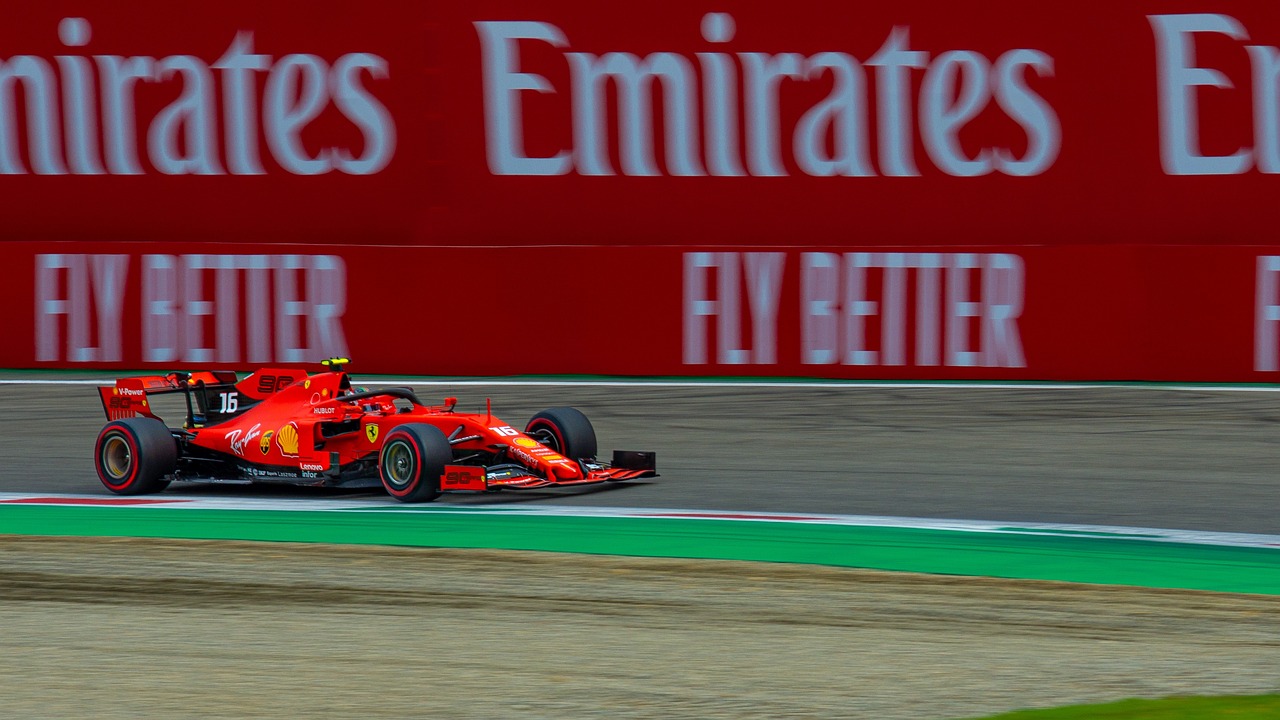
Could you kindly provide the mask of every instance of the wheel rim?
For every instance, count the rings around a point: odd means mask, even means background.
[[[395,441],[387,446],[384,451],[383,469],[387,480],[390,484],[398,488],[405,487],[413,481],[414,469],[414,460],[412,451],[404,441]]]
[[[564,449],[561,445],[559,438],[549,427],[539,427],[526,432],[541,444],[550,448],[561,455],[565,454]]]
[[[121,435],[112,435],[105,440],[102,451],[102,466],[108,477],[115,481],[123,481],[128,477],[132,469],[132,454],[128,443]]]

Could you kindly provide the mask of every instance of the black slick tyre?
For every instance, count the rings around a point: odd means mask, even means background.
[[[547,409],[534,415],[527,425],[525,433],[542,444],[571,459],[595,458],[597,452],[597,441],[594,429],[590,421],[581,411],[571,407],[557,407]]]
[[[144,417],[135,417],[113,421],[104,426],[95,444],[95,466],[100,480],[109,491],[122,495],[135,495],[159,492],[169,485],[168,477],[176,469],[178,454],[177,442],[167,428],[160,420]]]
[[[433,426],[419,423],[400,425],[390,433],[384,442],[379,455],[379,473],[383,486],[392,497],[403,502],[430,502],[441,495],[440,482],[446,466],[452,459],[451,446],[442,432]]]

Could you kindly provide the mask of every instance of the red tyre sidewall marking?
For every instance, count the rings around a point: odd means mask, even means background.
[[[530,424],[530,431],[544,427],[556,438],[559,447],[554,449],[559,453],[568,456],[566,449],[564,438],[554,423],[544,419],[539,419]]]
[[[402,490],[398,490],[387,480],[385,471],[381,462],[379,464],[380,475],[385,489],[395,497],[403,497],[413,492],[421,481],[423,470],[420,454],[414,438],[407,433],[393,433],[384,443],[384,450],[387,445],[400,438],[404,439],[414,458],[414,467],[417,474],[410,483]]]
[[[136,443],[131,433],[121,427],[117,426],[105,429],[99,436],[95,449],[97,459],[96,468],[100,479],[108,489],[116,491],[127,490],[137,476],[139,468],[139,460]],[[111,434],[116,434],[125,440],[130,452],[131,459],[129,475],[122,481],[116,483],[111,481],[104,468],[104,460],[102,456],[103,442]]]

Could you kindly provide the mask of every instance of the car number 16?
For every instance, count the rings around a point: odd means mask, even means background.
[[[221,403],[221,407],[219,412],[224,414],[237,412],[238,406],[238,392],[224,392],[219,395]]]

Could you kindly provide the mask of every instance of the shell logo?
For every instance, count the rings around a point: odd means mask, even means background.
[[[512,442],[519,447],[528,448],[535,448],[539,446],[539,442],[527,437],[519,437]]]
[[[266,431],[261,437],[259,445],[260,452],[264,455],[267,455],[270,449],[270,441],[274,434],[274,431]]]
[[[276,435],[276,442],[282,453],[287,457],[298,457],[299,437],[298,429],[295,423],[290,423],[280,428]]]

